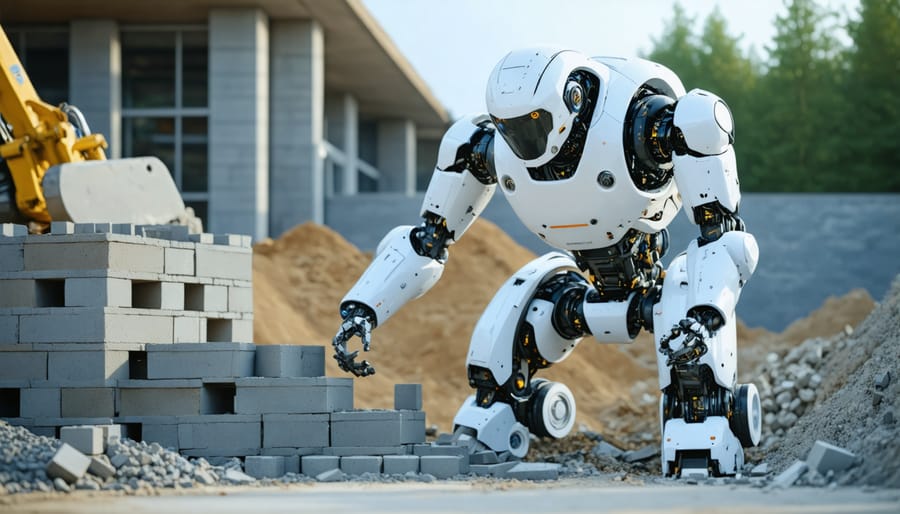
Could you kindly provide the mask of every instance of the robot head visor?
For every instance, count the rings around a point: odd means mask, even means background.
[[[551,113],[543,109],[538,109],[522,116],[511,118],[500,118],[490,115],[497,129],[511,149],[518,157],[524,160],[536,159],[545,153],[549,134],[553,129],[553,118]]]

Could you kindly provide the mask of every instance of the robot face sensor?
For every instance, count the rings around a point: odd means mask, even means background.
[[[578,82],[570,80],[566,86],[564,94],[564,101],[566,105],[571,113],[579,113],[583,107],[584,101],[584,92],[582,87]]]
[[[545,151],[549,135],[553,130],[553,118],[551,113],[543,109],[537,109],[527,114],[511,118],[501,118],[491,115],[494,124],[512,151],[520,158],[524,160],[531,160],[540,157]]]

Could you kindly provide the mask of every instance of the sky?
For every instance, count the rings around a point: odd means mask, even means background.
[[[484,85],[495,64],[512,49],[533,46],[561,46],[579,50],[590,55],[613,55],[632,56],[651,51],[653,39],[662,36],[665,23],[672,18],[673,1],[665,0],[363,0],[364,4],[382,26],[454,119],[469,113],[485,112]],[[773,20],[785,11],[783,0],[679,0],[686,13],[696,21],[696,33],[701,33],[703,21],[714,8],[719,7],[733,34],[740,34],[744,49],[753,47],[759,56],[764,56],[774,34]],[[819,0],[819,4],[855,14],[859,0]]]

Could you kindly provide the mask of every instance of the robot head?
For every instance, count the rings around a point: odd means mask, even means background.
[[[588,124],[597,100],[598,86],[607,83],[608,70],[600,64],[575,51],[546,48],[531,48],[511,52],[500,61],[491,74],[487,85],[486,100],[489,113],[498,131],[513,152],[530,167],[543,165],[554,159],[564,147],[570,153],[580,155],[584,137],[577,148],[566,144],[577,121]],[[586,134],[586,129],[581,131],[582,137]]]

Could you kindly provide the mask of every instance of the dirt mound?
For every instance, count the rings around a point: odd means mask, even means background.
[[[900,488],[900,428],[896,419],[900,412],[900,276],[898,276],[884,299],[856,330],[834,337],[824,345],[817,345],[825,348],[816,370],[823,380],[816,391],[817,397],[816,405],[799,419],[770,450],[766,458],[775,469],[783,469],[796,459],[804,459],[815,441],[819,439],[848,449],[862,459],[862,463],[840,479],[844,483],[858,483]],[[876,390],[876,377],[884,381],[886,372],[889,376],[887,386]]]

